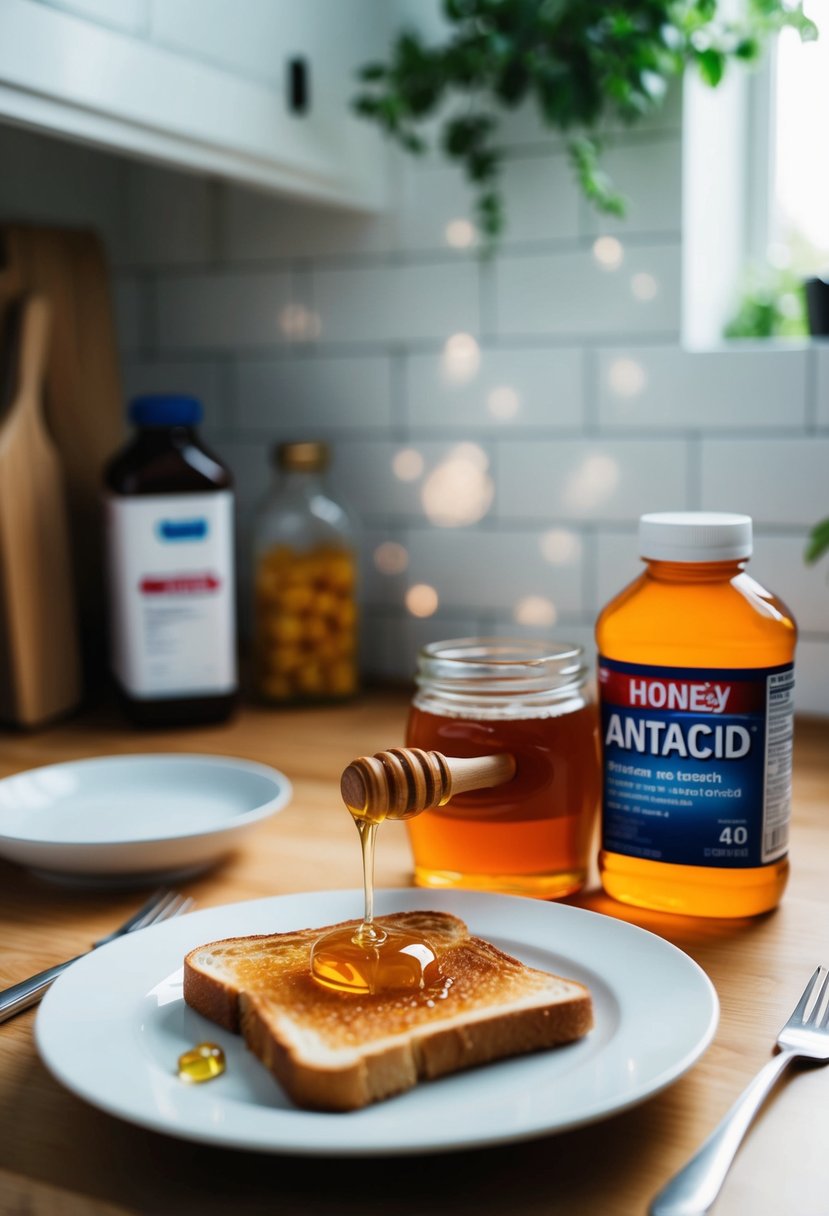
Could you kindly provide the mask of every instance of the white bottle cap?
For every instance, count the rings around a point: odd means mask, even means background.
[[[642,558],[666,561],[696,563],[724,561],[746,558],[752,554],[752,521],[749,516],[740,514],[701,512],[666,512],[642,515],[639,522],[639,551]]]

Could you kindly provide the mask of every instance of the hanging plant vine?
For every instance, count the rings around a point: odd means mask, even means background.
[[[475,192],[475,214],[486,245],[491,248],[504,230],[506,219],[501,184],[503,153],[498,139],[501,114],[526,102],[534,102],[546,127],[564,134],[570,162],[582,193],[600,212],[623,215],[626,203],[601,165],[602,131],[611,123],[632,124],[660,107],[671,80],[693,65],[710,86],[718,85],[731,61],[757,61],[770,38],[785,26],[796,29],[804,40],[817,37],[816,27],[802,12],[802,1],[791,5],[777,0],[748,0],[741,20],[724,18],[717,0],[506,0],[443,0],[448,36],[441,45],[430,45],[414,32],[403,32],[395,42],[388,61],[368,64],[359,73],[363,86],[354,103],[357,112],[377,124],[406,151],[421,155],[427,148],[422,125],[441,111],[440,138],[443,152],[462,167]]]

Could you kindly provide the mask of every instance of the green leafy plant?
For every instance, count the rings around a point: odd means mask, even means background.
[[[497,138],[502,112],[534,100],[545,126],[565,134],[570,161],[582,192],[600,212],[623,215],[626,203],[601,166],[602,129],[613,122],[633,123],[660,106],[670,81],[692,64],[711,87],[719,84],[730,61],[756,61],[771,36],[786,25],[797,29],[804,40],[816,37],[815,25],[802,13],[802,3],[779,0],[747,0],[741,20],[724,18],[717,0],[444,0],[443,7],[449,31],[443,45],[429,45],[413,31],[400,34],[387,61],[368,64],[359,73],[364,87],[354,102],[356,112],[375,122],[404,149],[417,155],[428,147],[422,131],[424,121],[440,114],[441,145],[448,157],[460,163],[475,189],[478,226],[490,248],[506,225],[500,183],[503,155]]]
[[[768,338],[805,338],[809,333],[804,286],[802,278],[792,270],[769,267],[753,267],[746,273],[737,309],[733,317],[724,328],[723,334],[725,338],[763,339]]]
[[[829,517],[815,524],[809,533],[805,555],[806,562],[811,564],[817,562],[823,555],[829,551]]]

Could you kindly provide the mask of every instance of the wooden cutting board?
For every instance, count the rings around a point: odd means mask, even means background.
[[[51,308],[52,326],[45,385],[45,420],[63,466],[69,514],[72,560],[87,677],[93,681],[101,674],[105,648],[101,645],[106,613],[102,550],[101,491],[104,465],[124,441],[123,402],[113,307],[103,247],[93,232],[9,225],[0,232],[6,253],[7,272],[22,288],[43,296]]]
[[[82,687],[68,521],[61,461],[46,428],[42,407],[49,347],[49,305],[41,298],[28,296],[7,316],[2,347],[6,354],[4,408],[0,417],[0,646],[0,717],[7,722],[35,727],[72,709],[81,699]]]

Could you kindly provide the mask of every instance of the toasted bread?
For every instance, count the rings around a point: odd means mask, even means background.
[[[341,1112],[356,1109],[411,1088],[418,1082],[491,1061],[573,1041],[588,1033],[593,1021],[591,997],[584,985],[526,966],[483,939],[470,936],[464,921],[443,912],[410,911],[377,918],[377,924],[425,937],[437,955],[443,983],[440,988],[359,996],[321,988],[309,974],[310,949],[317,938],[337,925],[272,935],[233,938],[204,945],[187,954],[184,967],[184,998],[193,1009],[227,1029],[243,1034],[247,1044],[299,1106]]]

